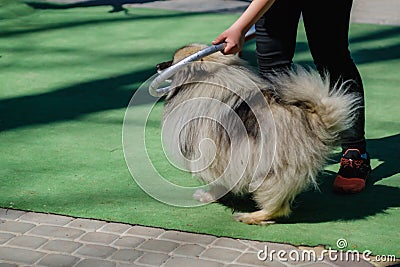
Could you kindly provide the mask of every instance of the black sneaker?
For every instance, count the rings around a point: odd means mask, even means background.
[[[366,152],[366,158],[362,156],[358,149],[348,149],[342,156],[340,163],[340,168],[337,176],[334,182],[334,191],[340,193],[344,193],[348,194],[361,192],[365,188],[366,180],[368,176],[371,171],[369,155]]]

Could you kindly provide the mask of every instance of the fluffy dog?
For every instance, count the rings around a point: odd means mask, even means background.
[[[209,201],[220,197],[228,191],[238,195],[251,192],[260,210],[254,212],[238,214],[234,219],[249,224],[264,224],[272,222],[276,218],[290,215],[290,206],[296,195],[311,185],[317,186],[316,176],[323,167],[333,146],[337,144],[340,132],[350,127],[358,99],[354,95],[346,94],[345,84],[337,84],[332,90],[328,77],[322,79],[317,72],[298,67],[290,71],[272,74],[268,81],[253,72],[242,59],[233,55],[226,56],[221,53],[215,53],[198,61],[188,64],[172,77],[172,89],[166,97],[163,118],[163,141],[167,152],[187,169],[211,186],[211,192],[196,194],[200,200]],[[204,45],[192,44],[179,49],[174,55],[172,64],[204,48]]]

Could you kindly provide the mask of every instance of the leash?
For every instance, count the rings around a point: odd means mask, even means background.
[[[225,47],[226,43],[220,43],[222,44],[212,45],[207,47],[187,57],[173,65],[163,71],[153,80],[149,86],[149,92],[152,96],[156,97],[160,97],[168,93],[172,89],[171,86],[168,86],[160,88],[159,87],[164,81],[170,78],[181,69],[188,63],[199,60],[207,56],[217,52],[222,51]],[[251,29],[246,33],[245,38],[245,42],[255,37],[255,29],[254,24]]]

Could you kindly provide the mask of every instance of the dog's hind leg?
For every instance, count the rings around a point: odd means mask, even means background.
[[[281,217],[286,217],[291,213],[290,204],[302,187],[302,185],[294,183],[285,183],[283,179],[275,179],[275,177],[268,177],[258,189],[253,192],[254,198],[260,210],[254,212],[237,214],[235,217],[236,220],[248,224],[258,224],[258,225],[274,223],[274,219]]]
[[[239,213],[234,216],[234,219],[241,222],[252,225],[264,225],[271,224],[275,223],[274,219],[280,217],[284,217],[290,214],[290,204],[286,203],[278,210],[274,212],[270,212],[264,209],[257,211],[249,213]]]

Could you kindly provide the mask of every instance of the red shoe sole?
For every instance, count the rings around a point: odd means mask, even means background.
[[[343,193],[352,194],[360,192],[364,190],[365,186],[365,180],[360,178],[343,178],[342,176],[338,175],[335,180],[334,183],[334,191],[339,193]]]

